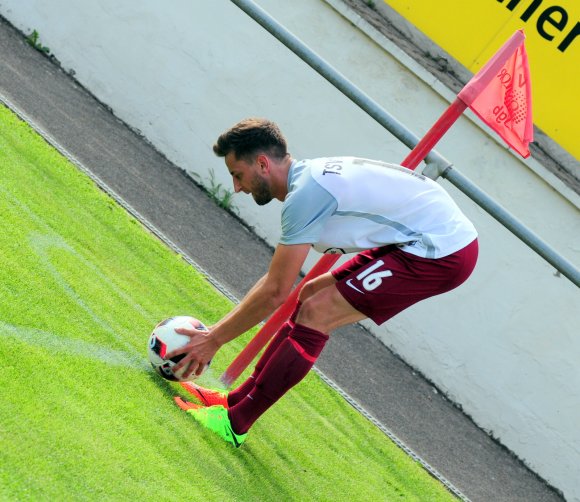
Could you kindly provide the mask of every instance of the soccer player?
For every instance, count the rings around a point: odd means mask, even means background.
[[[292,387],[303,379],[316,361],[334,329],[367,318],[380,325],[416,302],[452,290],[464,282],[474,269],[478,254],[477,231],[445,190],[436,182],[399,165],[353,157],[334,157],[295,161],[288,152],[286,140],[276,124],[266,119],[249,118],[238,123],[220,135],[212,150],[223,159],[232,177],[235,191],[251,194],[258,205],[265,205],[275,198],[282,201],[281,236],[267,272],[233,310],[206,332],[188,329],[178,331],[191,337],[191,343],[167,356],[186,355],[174,369],[185,368],[185,377],[199,372],[221,347],[268,317],[285,301],[293,287],[311,247],[323,253],[356,253],[348,262],[304,284],[294,313],[273,338],[256,365],[252,375],[239,387],[228,393],[202,388],[190,382],[182,385],[203,404],[198,405],[177,397],[175,402],[200,423],[236,446],[240,446],[254,422]]]

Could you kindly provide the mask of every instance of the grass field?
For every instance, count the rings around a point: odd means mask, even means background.
[[[291,500],[308,501],[451,500],[455,497],[312,373],[257,422],[241,449],[234,448],[200,427],[171,401],[181,388],[154,375],[146,363],[145,348],[149,333],[158,320],[177,314],[193,315],[212,324],[232,306],[194,268],[164,245],[4,107],[0,106],[0,500],[214,500],[218,501]],[[221,349],[205,381],[211,384],[247,341],[251,333]]]

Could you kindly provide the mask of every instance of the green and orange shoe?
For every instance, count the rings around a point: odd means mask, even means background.
[[[228,392],[207,389],[199,386],[191,382],[181,382],[181,386],[198,400],[206,407],[220,405],[227,409],[229,408],[227,400]]]
[[[198,422],[203,426],[215,433],[223,439],[238,448],[245,440],[248,434],[236,434],[233,430],[228,415],[228,410],[220,405],[205,407],[186,401],[179,397],[175,397],[175,401],[179,407],[183,409],[189,414]]]

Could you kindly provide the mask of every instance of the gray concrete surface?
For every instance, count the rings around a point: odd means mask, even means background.
[[[115,117],[54,63],[28,45],[22,35],[0,19],[0,96],[26,115],[29,121],[47,134],[190,256],[235,296],[240,298],[266,270],[272,251],[236,219],[216,206],[179,168],[173,165],[142,138]],[[355,325],[335,333],[316,366],[342,388],[383,425],[473,501],[555,501],[563,498],[479,428],[431,385],[365,330]]]

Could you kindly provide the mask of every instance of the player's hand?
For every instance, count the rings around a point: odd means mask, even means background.
[[[217,351],[219,350],[220,346],[212,337],[211,330],[200,330],[193,328],[177,328],[175,331],[180,334],[185,335],[190,337],[190,342],[182,347],[171,352],[166,355],[167,360],[183,354],[184,356],[173,368],[173,372],[177,373],[183,368],[182,376],[186,379],[193,374],[199,376],[212,359]]]

